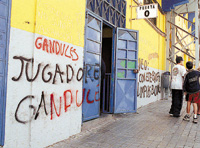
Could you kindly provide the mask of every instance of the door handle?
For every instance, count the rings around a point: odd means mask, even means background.
[[[139,71],[138,69],[134,69],[133,72],[134,73],[136,74],[140,72]]]

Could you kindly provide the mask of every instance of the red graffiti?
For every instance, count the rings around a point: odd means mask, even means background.
[[[64,92],[64,96],[65,108],[65,112],[67,112],[67,110],[71,105],[73,103],[73,99],[71,90],[67,90]],[[70,105],[69,103],[67,106],[67,93],[70,93],[71,97]]]
[[[100,98],[96,99],[96,95],[100,93],[98,92],[100,91],[96,92],[95,93],[94,100],[91,101],[90,101],[88,97],[89,97],[90,92],[90,88],[87,93],[86,100],[88,104],[90,104],[94,103],[94,102],[95,99],[96,102],[100,101]],[[96,86],[99,87],[99,84]]]
[[[54,98],[54,93],[51,93],[50,95],[50,120],[53,120],[54,113],[54,111],[58,118],[59,116],[60,118],[62,110],[64,110],[64,112],[67,112],[68,110],[75,101],[77,107],[81,107],[81,106],[83,103],[85,96],[85,89],[83,89],[83,93],[81,102],[79,104],[78,99],[78,90],[76,90],[76,95],[77,96],[73,95],[72,90],[67,90],[63,92],[63,96],[59,97],[59,104],[56,105],[57,100],[58,99]],[[48,110],[45,101],[46,103],[46,98],[49,98],[49,95],[45,95],[43,91],[42,91],[40,104],[39,104],[37,108],[37,105],[29,105],[29,108],[34,111],[33,112],[32,116],[30,119],[22,120],[18,111],[19,110],[20,110],[21,105],[25,100],[30,99],[34,99],[35,97],[36,96],[29,95],[23,98],[19,103],[16,110],[15,115],[15,119],[20,123],[25,124],[32,121],[33,119],[36,120],[39,118],[40,110],[41,107],[44,107],[44,110],[47,117],[49,114],[47,111]],[[91,102],[88,97],[91,91],[90,92],[90,88],[87,92],[86,99],[86,103],[90,104],[92,103],[100,101],[100,97],[99,99],[96,99],[97,94],[99,94],[99,92],[95,92],[95,95],[93,100]],[[72,97],[75,96],[75,99]],[[61,103],[64,102],[64,105]],[[59,109],[58,107],[57,105],[59,105]],[[98,84],[97,87],[99,86]],[[70,94],[70,98],[69,96]],[[63,101],[62,100],[63,98]]]
[[[77,95],[78,93],[78,89],[76,92],[76,106],[79,107],[81,106],[84,100],[85,93],[85,89],[83,89],[83,94],[81,103],[78,103]]]
[[[35,47],[38,49],[42,49],[42,50],[47,52],[48,53],[64,56],[68,58],[72,59],[72,61],[76,61],[80,58],[79,57],[77,53],[75,48],[74,47],[70,47],[70,46],[63,43],[59,43],[58,41],[47,39],[42,37],[38,37],[37,39],[36,37],[35,43]]]
[[[95,101],[98,101],[96,102],[100,101],[100,96],[98,100],[96,99],[96,95],[100,93],[99,92],[95,92]]]
[[[81,102],[79,104],[78,101],[78,90],[76,90],[76,95],[74,100],[72,92],[73,91],[69,90],[64,91],[63,95],[64,105],[64,111],[67,112],[68,110],[74,102],[74,101],[76,102],[76,106],[79,107],[83,104],[85,93],[85,89],[83,89],[83,93]],[[51,121],[53,118],[53,110],[55,110],[56,115],[59,117],[61,113],[62,103],[61,105],[62,101],[62,97],[60,97],[59,112],[57,110],[59,109],[57,109],[55,104],[53,92],[50,96],[51,104]],[[95,100],[96,102],[100,101],[100,98],[96,99],[97,94],[99,94],[99,90],[98,92],[95,92],[95,95],[93,100],[89,100],[90,89],[88,89],[86,97],[86,101],[89,105],[90,104],[94,103]],[[97,87],[99,86],[98,84]],[[69,96],[70,94],[70,98]]]
[[[53,92],[50,96],[51,100],[51,121],[53,118],[53,107],[54,105],[55,112],[58,117],[60,116],[61,112],[61,102],[62,98],[60,96],[60,103],[59,110],[59,114],[57,111],[56,106],[54,101],[54,97]]]
[[[99,94],[99,90],[98,92],[95,92],[95,101],[98,101],[96,102],[100,101],[100,96],[99,99],[96,99],[96,95]],[[99,84],[96,86],[99,87]]]
[[[90,104],[94,103],[94,100],[91,101],[87,98],[89,97],[90,89],[89,89],[87,93],[86,100],[88,104]]]

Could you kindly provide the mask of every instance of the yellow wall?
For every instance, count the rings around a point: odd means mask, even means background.
[[[178,16],[176,16],[175,21],[176,25],[187,31],[191,33],[191,26],[188,30],[188,21],[187,21],[182,18]],[[194,38],[189,35],[188,37],[187,37],[182,41],[183,45],[179,44],[175,45],[179,48],[182,49],[183,47],[184,46],[188,44],[194,40]],[[181,56],[184,58],[184,64],[185,66],[187,61],[192,61],[194,60],[185,54],[181,52],[177,52],[179,53],[176,55]],[[193,43],[187,47],[185,47],[191,51],[192,52],[188,52],[194,57],[195,57],[195,44]],[[188,35],[188,34],[178,29],[179,32],[178,35],[180,39],[187,35]],[[186,14],[185,18],[188,18],[188,14]],[[177,37],[175,41],[176,42],[178,42]],[[179,51],[175,49],[175,52]],[[186,51],[185,48],[184,51]]]
[[[130,8],[130,5],[135,6],[137,6],[134,1],[130,0],[128,0],[127,3],[127,9],[126,24],[127,28],[135,30],[139,30],[139,58],[142,59],[147,60],[149,64],[148,65],[148,66],[156,69],[165,70],[166,56],[166,46],[165,37],[162,36],[153,29],[144,19],[138,20],[134,20],[130,21],[130,18],[136,18],[137,13],[136,12],[136,7]],[[158,9],[157,26],[162,32],[165,32],[165,15],[162,15]],[[161,0],[157,1],[160,2],[161,2]]]
[[[85,14],[86,0],[49,0],[48,1],[44,0],[12,0],[11,23],[11,27],[21,29],[26,31],[43,35],[70,43],[82,47],[84,46],[84,34],[85,18]]]
[[[84,47],[84,36],[85,14],[85,8],[86,0],[51,0],[45,1],[47,0],[13,0],[12,7],[11,22],[11,26],[15,28],[21,29],[26,31],[43,35],[70,43],[79,46]],[[127,0],[127,18],[126,26],[130,29],[139,30],[139,58],[141,58],[149,61],[149,66],[153,68],[165,70],[165,38],[158,34],[146,21],[142,20],[137,20],[129,21],[130,18],[136,18],[136,8],[131,8],[128,6],[133,5],[137,5],[131,0]],[[157,21],[157,27],[161,29],[165,33],[165,17],[159,11]],[[151,55],[155,55],[158,54],[157,58],[150,58]],[[161,0],[158,1],[161,2]]]

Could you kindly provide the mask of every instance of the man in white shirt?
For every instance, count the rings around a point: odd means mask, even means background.
[[[182,108],[183,96],[183,89],[184,75],[186,74],[186,70],[184,66],[183,65],[183,58],[179,56],[178,57],[177,55],[176,60],[177,65],[174,66],[172,72],[171,88],[172,90],[172,103],[171,108],[169,114],[174,116],[175,117],[180,117],[180,113]]]

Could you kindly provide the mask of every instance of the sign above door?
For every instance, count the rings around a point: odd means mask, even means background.
[[[154,18],[158,17],[158,4],[151,4],[147,5],[139,6],[137,8],[137,19],[143,19]]]

